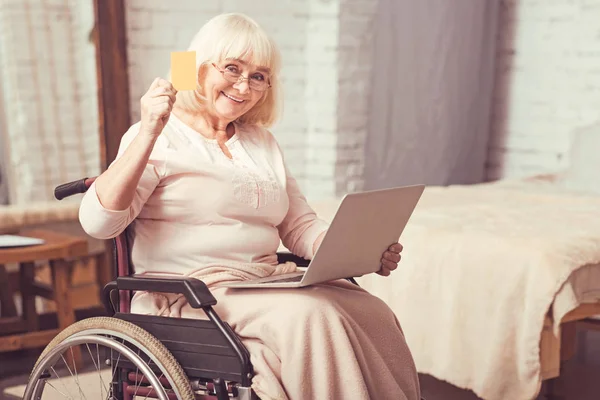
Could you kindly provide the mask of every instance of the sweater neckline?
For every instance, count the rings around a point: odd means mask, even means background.
[[[206,137],[200,132],[194,129],[186,124],[179,118],[175,114],[171,113],[169,121],[173,120],[173,122],[178,130],[186,136],[186,138],[192,141],[201,141],[213,144],[218,145],[218,140]],[[234,120],[233,123],[235,131],[233,135],[226,141],[224,143],[228,148],[234,143],[239,140],[239,131],[240,127]]]

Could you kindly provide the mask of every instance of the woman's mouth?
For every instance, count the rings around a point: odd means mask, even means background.
[[[228,95],[227,93],[223,92],[221,92],[224,96],[233,101],[237,103],[242,103],[246,100],[243,99],[240,99],[234,96]]]

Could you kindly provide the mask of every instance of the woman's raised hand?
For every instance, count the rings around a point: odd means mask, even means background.
[[[152,83],[149,89],[142,97],[140,101],[141,105],[141,131],[153,137],[158,137],[164,128],[169,118],[175,102],[177,90],[172,85],[169,81],[161,78],[156,78]]]

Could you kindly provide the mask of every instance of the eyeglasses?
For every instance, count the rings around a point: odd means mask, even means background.
[[[270,81],[264,75],[262,80],[252,77],[246,77],[237,71],[233,71],[229,69],[222,69],[218,67],[215,63],[211,63],[218,71],[222,73],[223,77],[228,81],[232,83],[238,83],[244,80],[248,80],[248,84],[251,89],[260,92],[264,91],[271,87]]]

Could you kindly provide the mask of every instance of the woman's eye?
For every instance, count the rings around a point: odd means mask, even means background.
[[[251,79],[259,81],[263,81],[265,79],[263,75],[261,74],[256,74],[252,75]]]
[[[231,72],[237,73],[238,71],[237,67],[234,65],[228,65],[224,68],[227,70]]]

